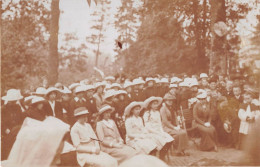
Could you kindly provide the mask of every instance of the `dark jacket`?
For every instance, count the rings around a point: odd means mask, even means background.
[[[43,109],[47,117],[48,116],[55,116],[55,117],[60,119],[63,120],[63,111],[62,104],[59,102],[55,101],[55,105],[54,110],[53,112],[50,104],[49,101],[45,101],[44,104],[44,105]],[[54,115],[53,113],[54,111]]]

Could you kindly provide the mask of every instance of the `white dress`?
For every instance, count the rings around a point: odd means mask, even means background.
[[[132,147],[138,151],[140,151],[146,154],[148,154],[157,147],[156,143],[153,140],[148,132],[145,128],[142,121],[141,117],[137,117],[133,116],[131,117],[126,119],[125,123],[126,131],[126,144],[131,147]]]
[[[90,124],[86,123],[83,125],[77,122],[73,125],[73,126],[71,130],[71,137],[74,147],[76,147],[76,149],[79,145],[89,147],[95,147],[98,145],[97,141],[91,139],[97,139],[97,137],[94,132]],[[77,160],[80,166],[84,166],[85,164],[90,165],[92,165],[100,167],[117,167],[118,165],[117,160],[112,157],[106,153],[105,153],[101,151],[100,152],[97,156],[97,154],[87,153],[83,153],[77,152]]]
[[[159,111],[146,111],[143,116],[144,121],[146,129],[151,133],[152,133],[155,140],[157,144],[157,149],[160,150],[161,150],[163,146],[167,143],[171,142],[174,140],[172,136],[164,131],[162,125],[160,113]]]

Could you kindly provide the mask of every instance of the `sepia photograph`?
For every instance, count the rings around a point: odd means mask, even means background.
[[[0,167],[163,167],[186,166],[260,166],[260,0],[0,0],[1,6],[1,47],[1,106],[1,152]]]

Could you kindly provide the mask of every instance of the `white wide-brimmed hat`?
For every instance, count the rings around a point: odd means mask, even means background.
[[[163,100],[175,100],[177,98],[175,96],[169,93],[166,93],[163,98]]]
[[[180,84],[179,82],[179,87],[189,87],[189,83],[187,82],[181,82]]]
[[[30,95],[32,96],[28,96],[24,98],[24,103],[30,104],[33,98],[38,97],[40,96]]]
[[[162,103],[163,99],[162,97],[158,97],[152,96],[150,97],[144,101],[144,108],[147,108],[152,101],[157,101],[159,103],[158,106]]]
[[[76,87],[74,92],[76,93],[85,92],[86,90],[86,85],[80,85]]]
[[[119,90],[115,92],[115,96],[123,94],[127,94],[128,93],[124,90]]]
[[[59,91],[64,94],[69,94],[73,92],[70,90],[65,86],[64,87],[62,90]]]
[[[128,87],[130,87],[134,85],[132,82],[128,81],[125,82],[123,87],[126,89]]]
[[[160,79],[159,83],[169,83],[169,80],[167,78],[164,78]]]
[[[85,80],[81,80],[80,83],[81,84],[85,84],[85,85],[89,84],[89,79],[83,79]]]
[[[31,102],[31,104],[34,104],[45,101],[46,100],[42,97],[34,97]]]
[[[110,87],[112,89],[117,87],[117,88],[121,89],[123,87],[118,83],[112,83]]]
[[[115,89],[111,89],[106,91],[104,96],[104,100],[111,97],[115,96],[117,91],[113,90]]]
[[[189,87],[198,86],[199,86],[199,84],[196,78],[192,78],[192,80],[190,80]]]
[[[208,75],[205,73],[201,73],[200,76],[200,78],[208,78]]]
[[[46,95],[47,90],[45,89],[47,88],[42,87],[38,87],[35,92],[34,92],[31,94],[38,95],[42,95],[40,96]]]
[[[171,89],[172,88],[178,88],[178,85],[176,84],[170,84],[169,88]]]
[[[147,82],[152,81],[156,82],[157,81],[153,78],[149,77],[147,77],[145,81]]]
[[[44,95],[48,96],[48,94],[50,94],[52,92],[60,92],[60,90],[54,87],[50,87],[46,90],[46,94]]]
[[[15,101],[23,99],[23,95],[22,97],[20,90],[16,89],[9,89],[7,92],[6,96],[3,96],[2,99],[6,101]]]
[[[175,83],[180,82],[183,80],[177,77],[172,77],[171,79],[171,83]]]
[[[74,111],[74,116],[79,116],[84,115],[89,113],[87,109],[84,107],[78,107],[80,108],[76,108]]]
[[[84,85],[85,87],[85,91],[94,90],[96,88],[92,85]]]
[[[100,107],[102,108],[99,109],[99,113],[98,114],[100,115],[104,113],[105,112],[114,112],[115,110],[115,108],[114,108],[109,105],[106,104]]]
[[[97,82],[96,84],[95,82],[95,86],[94,84],[95,88],[97,88],[102,86],[105,87],[106,85],[106,83],[104,82]]]
[[[69,89],[73,91],[73,89],[74,89],[82,84],[78,83],[72,83],[69,87]]]
[[[116,78],[112,76],[109,76],[105,77],[105,80],[112,81],[116,80],[114,79]]]
[[[54,87],[58,88],[58,90],[61,86],[62,87],[64,86],[62,84],[58,82],[59,83],[56,83]]]
[[[145,81],[141,80],[143,79],[137,78],[133,80],[132,84],[134,85],[145,84]]]
[[[124,115],[127,116],[128,116],[133,108],[139,106],[141,107],[140,112],[142,110],[144,103],[142,102],[138,102],[134,101],[132,102],[125,108]]]

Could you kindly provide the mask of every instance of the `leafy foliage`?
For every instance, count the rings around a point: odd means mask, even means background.
[[[237,63],[237,53],[239,41],[238,34],[235,28],[239,19],[243,18],[249,9],[247,5],[232,1],[226,1],[224,0],[213,3],[206,0],[200,1],[195,0],[191,1],[175,0],[176,1],[166,0],[150,0],[145,2],[142,9],[137,10],[141,20],[141,26],[138,28],[136,40],[132,41],[130,47],[120,52],[118,60],[123,59],[125,66],[125,71],[132,73],[134,75],[144,75],[171,73],[192,73],[207,72],[209,69],[209,64],[212,64],[216,73],[218,67],[221,73],[221,69],[226,61],[225,55],[228,55],[230,62]],[[228,35],[220,38],[215,35],[212,28],[213,23],[221,20],[223,20],[231,29]],[[125,27],[119,26],[120,31],[126,31]],[[209,59],[213,53],[215,58],[216,59]],[[121,9],[121,11],[127,11],[127,6],[125,9]],[[217,8],[219,5],[224,5],[220,8]],[[218,3],[223,2],[222,4]]]
[[[47,66],[46,57],[48,54],[48,35],[50,15],[49,11],[44,5],[44,1],[20,1],[16,3],[11,3],[3,10],[2,17],[2,55],[1,68],[2,72],[1,79],[1,87],[2,93],[8,89],[13,88],[29,88],[35,86],[39,86],[42,79],[47,73],[46,64]],[[33,82],[29,83],[25,81],[31,81],[30,77],[35,78],[39,78],[36,83]]]

